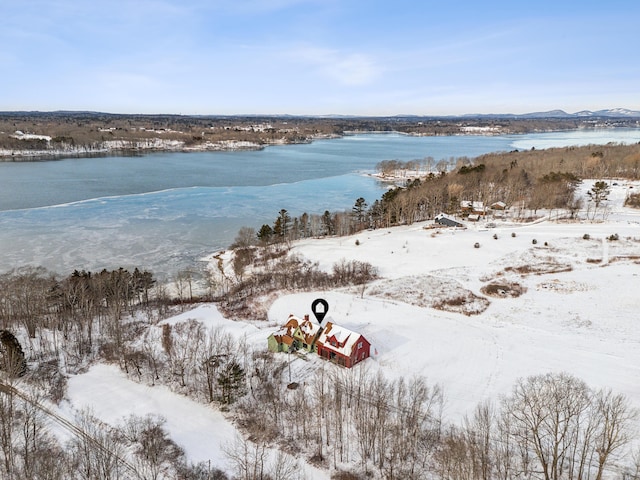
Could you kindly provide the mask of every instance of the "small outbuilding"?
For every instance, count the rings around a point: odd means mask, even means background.
[[[464,224],[458,221],[452,217],[444,213],[440,213],[434,218],[434,222],[438,224],[443,226],[454,227],[464,227]]]

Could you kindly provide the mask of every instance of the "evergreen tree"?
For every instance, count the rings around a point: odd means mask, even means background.
[[[352,213],[355,221],[359,226],[364,223],[366,216],[366,209],[368,205],[363,197],[359,197],[356,201],[352,209]]]
[[[24,354],[20,344],[15,336],[7,330],[0,330],[0,369],[5,371],[11,377],[16,377],[24,375],[27,369],[27,366]]]
[[[270,225],[264,224],[259,230],[257,234],[257,238],[264,244],[268,244],[271,240],[274,234],[273,230]]]
[[[586,193],[590,198],[594,203],[597,210],[602,202],[607,200],[609,195],[610,191],[609,187],[605,181],[596,181],[591,190]]]
[[[324,235],[331,235],[335,234],[335,227],[333,219],[331,214],[327,209],[323,214],[321,220]]]
[[[290,229],[291,222],[291,218],[286,209],[281,209],[277,218],[274,225],[273,231],[275,236],[281,239],[285,239],[289,233]]]
[[[310,225],[309,215],[305,212],[300,216],[299,223],[299,236],[302,238],[306,238],[310,236],[310,231],[309,233]]]
[[[245,371],[237,362],[233,361],[226,364],[218,376],[217,382],[221,390],[221,402],[225,404],[232,404],[243,392],[243,385],[245,377]]]

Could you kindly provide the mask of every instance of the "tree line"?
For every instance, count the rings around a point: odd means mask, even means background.
[[[95,112],[0,112],[0,148],[12,150],[46,150],[51,147],[60,148],[74,146],[78,155],[90,155],[103,141],[116,140],[133,145],[137,142],[161,138],[154,130],[162,131],[162,138],[182,141],[188,144],[225,141],[246,141],[262,144],[285,141],[291,143],[309,141],[318,136],[346,135],[350,132],[397,132],[432,136],[460,134],[463,127],[494,127],[504,134],[547,131],[571,130],[581,128],[592,128],[591,119],[543,118],[532,119],[522,118],[471,118],[395,117],[339,118],[263,116],[223,116],[205,115],[201,116],[141,114],[114,114]],[[30,139],[18,139],[11,137],[17,130],[51,137],[53,146],[44,140]],[[616,125],[635,127],[635,118],[617,118]],[[268,124],[273,127],[253,131],[252,126],[258,124]]]
[[[562,211],[573,217],[586,206],[589,216],[595,215],[600,203],[600,196],[591,197],[588,206],[575,196],[575,189],[584,178],[604,179],[611,178],[636,180],[640,178],[640,144],[628,145],[609,144],[604,146],[567,147],[544,150],[517,151],[482,155],[474,159],[463,157],[436,161],[431,157],[409,161],[387,160],[378,163],[376,169],[382,178],[392,178],[402,185],[390,189],[369,205],[364,198],[358,198],[350,211],[304,214],[293,218],[286,209],[281,209],[272,224],[263,224],[257,232],[247,227],[242,228],[231,247],[244,247],[258,243],[263,245],[288,242],[299,239],[350,235],[368,228],[383,228],[433,219],[439,213],[460,214],[460,201],[478,201],[487,206],[499,201],[510,207],[513,218],[523,220],[535,216],[540,209]]]
[[[637,411],[630,406],[628,399],[607,389],[592,389],[579,379],[565,373],[536,375],[518,380],[510,392],[497,401],[484,401],[458,424],[447,422],[443,415],[444,393],[438,385],[428,385],[423,377],[389,379],[361,368],[352,370],[322,369],[313,378],[291,390],[278,388],[278,379],[263,378],[240,403],[238,410],[255,448],[275,441],[285,448],[303,449],[320,465],[340,470],[346,464],[356,464],[353,478],[477,480],[513,480],[525,478],[551,480],[599,480],[607,476],[640,478],[640,458],[629,451],[637,421]],[[263,407],[256,412],[256,402]],[[266,372],[274,369],[267,364]]]
[[[460,158],[446,170],[442,168],[419,178],[407,179],[404,188],[398,188],[385,193],[380,200],[373,204],[369,212],[370,224],[374,226],[388,226],[432,219],[441,212],[449,214],[459,214],[461,201],[478,201],[487,206],[497,202],[503,202],[510,208],[514,219],[525,219],[536,214],[539,209],[561,210],[573,215],[586,206],[573,193],[582,179],[624,179],[637,180],[640,176],[640,144],[622,145],[610,144],[603,146],[574,147],[486,154],[473,159]],[[408,167],[401,165],[402,170]]]

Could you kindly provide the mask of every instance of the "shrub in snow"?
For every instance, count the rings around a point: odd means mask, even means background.
[[[360,242],[357,238],[355,241],[355,245],[358,246],[360,245]]]
[[[512,232],[511,235],[511,237],[515,238],[516,237],[516,233],[514,232]]]
[[[498,239],[498,235],[496,234],[494,234],[493,237],[494,239]]]
[[[532,244],[535,244],[533,245],[537,244],[537,240],[535,239],[533,239],[532,242]]]
[[[590,235],[587,233],[585,233],[582,238],[585,240],[589,240],[590,239]]]
[[[608,239],[610,241],[615,241],[619,240],[619,236],[617,233],[609,236]]]
[[[474,245],[474,248],[480,248],[480,245],[477,241]]]
[[[495,297],[511,297],[513,298],[518,297],[527,290],[521,285],[517,283],[513,282],[501,281],[503,282],[493,282],[486,285],[481,288],[481,291],[483,294]]]

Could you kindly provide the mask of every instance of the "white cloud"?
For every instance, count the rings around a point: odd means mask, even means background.
[[[374,58],[369,55],[360,53],[346,53],[336,50],[311,47],[296,49],[292,54],[298,62],[309,64],[313,66],[316,72],[325,77],[345,86],[358,86],[370,84],[382,73],[382,70]]]
[[[220,2],[205,2],[206,8],[218,8],[227,11],[239,13],[243,13],[260,14],[266,12],[270,12],[308,5],[324,5],[329,0],[236,0],[233,2],[224,1]]]

